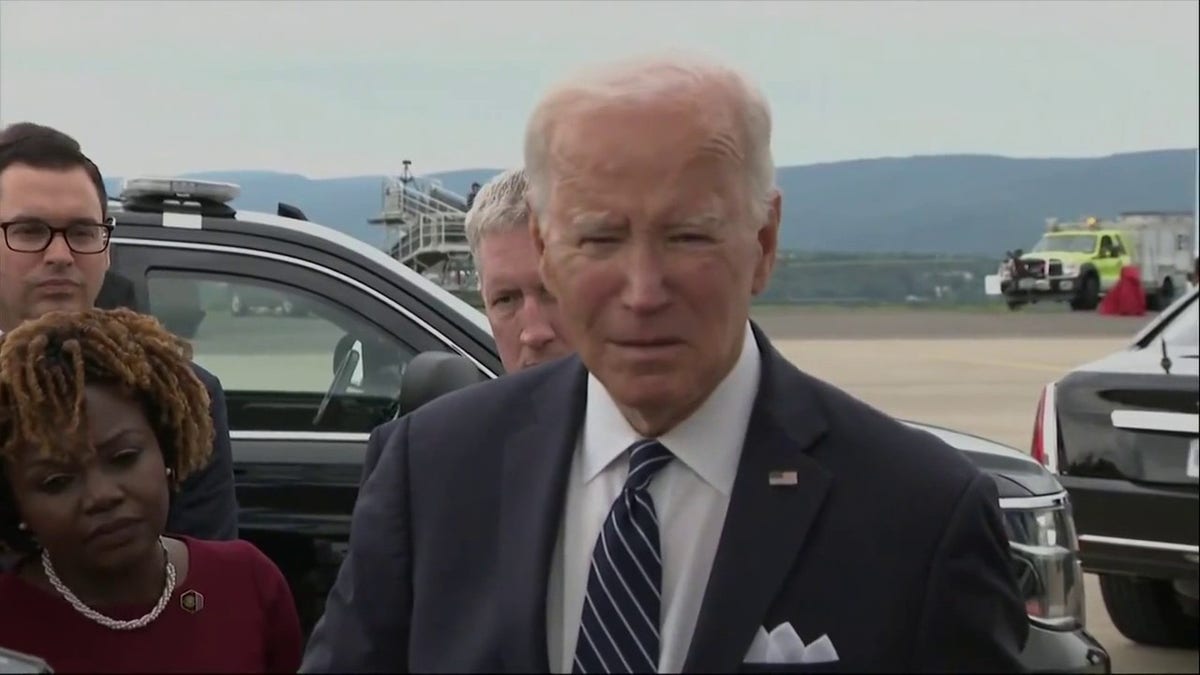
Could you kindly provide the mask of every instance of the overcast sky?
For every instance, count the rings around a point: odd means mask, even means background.
[[[666,48],[683,48],[718,57],[744,69],[764,87],[774,110],[776,163],[788,165],[871,157],[950,153],[992,153],[1013,156],[1095,156],[1135,150],[1196,147],[1198,135],[1198,5],[1195,0],[1116,2],[815,2],[436,2],[135,2],[0,0],[0,123],[30,120],[55,125],[76,136],[108,175],[167,174],[204,170],[271,169],[320,177],[398,172],[404,158],[419,172],[518,165],[525,119],[542,89],[583,63]]]

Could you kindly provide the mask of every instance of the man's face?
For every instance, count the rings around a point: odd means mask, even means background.
[[[0,175],[0,223],[16,223],[7,227],[7,241],[0,239],[0,330],[10,330],[24,320],[33,319],[53,310],[77,310],[89,308],[93,305],[109,265],[109,248],[99,253],[74,253],[65,239],[72,226],[100,224],[103,217],[99,195],[87,172],[82,167],[60,170],[34,168],[20,163],[7,167]],[[47,248],[39,252],[19,252],[11,247],[23,237],[28,240],[39,224],[49,225],[55,232]]]
[[[641,434],[660,435],[695,410],[728,373],[740,352],[752,296],[764,289],[775,259],[780,206],[777,194],[764,221],[753,223],[739,139],[701,124],[693,103],[642,103],[575,113],[561,119],[551,142],[544,236],[535,228],[545,282],[558,299],[564,335]]]
[[[554,299],[546,290],[539,275],[537,254],[528,228],[488,234],[480,241],[478,254],[481,274],[481,286],[487,315],[506,371],[513,372],[566,355],[570,350],[560,337],[558,326],[558,310]]]

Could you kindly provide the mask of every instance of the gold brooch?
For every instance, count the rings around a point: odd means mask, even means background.
[[[204,599],[202,594],[194,590],[188,590],[181,595],[180,602],[182,609],[190,613],[197,613],[203,609],[204,603]]]

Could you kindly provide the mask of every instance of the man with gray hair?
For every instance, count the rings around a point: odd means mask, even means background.
[[[556,303],[543,284],[538,270],[538,257],[528,223],[529,215],[526,200],[527,185],[523,169],[510,169],[494,177],[479,192],[466,218],[465,228],[479,278],[484,306],[505,370],[510,373],[566,355],[570,350],[558,336]]]
[[[530,118],[524,150],[541,276],[558,299],[563,334],[577,355],[445,396],[372,434],[384,453],[357,501],[347,555],[302,671],[612,672],[1016,671],[1029,627],[1010,563],[996,485],[957,450],[886,415],[790,365],[749,317],[750,301],[768,284],[778,244],[781,196],[774,186],[770,111],[755,87],[727,67],[689,60],[663,59],[610,66],[571,78],[542,98]]]

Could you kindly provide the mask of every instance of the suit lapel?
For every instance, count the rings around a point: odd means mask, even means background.
[[[545,672],[549,670],[547,653],[546,600],[550,567],[563,511],[568,475],[586,402],[586,371],[576,357],[571,357],[556,368],[543,385],[532,393],[529,408],[533,416],[530,424],[509,438],[504,447],[499,524],[498,572],[500,621],[506,635],[502,660],[506,671],[527,672]]]
[[[829,473],[806,453],[827,428],[814,394],[797,372],[772,348],[755,325],[754,331],[762,356],[761,380],[720,540],[684,668],[687,672],[732,672],[738,670],[756,632],[795,561],[824,500],[832,478]],[[771,473],[795,471],[795,485],[770,485]]]

